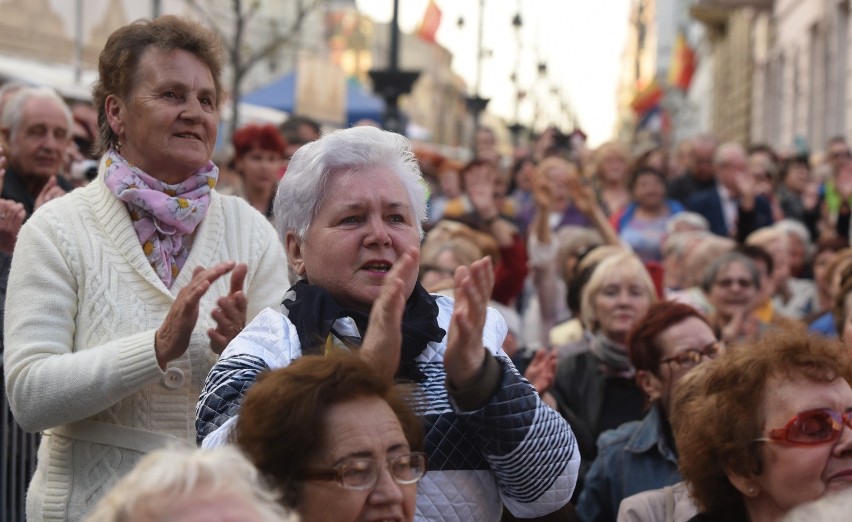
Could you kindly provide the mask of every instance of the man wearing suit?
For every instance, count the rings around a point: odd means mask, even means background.
[[[757,229],[772,224],[771,208],[767,200],[761,196],[756,196],[754,181],[747,171],[746,156],[745,150],[738,143],[725,143],[718,147],[714,156],[714,167],[716,178],[716,186],[694,193],[687,199],[686,206],[688,210],[701,214],[709,221],[711,231],[718,235],[733,238],[742,243],[748,234]]]

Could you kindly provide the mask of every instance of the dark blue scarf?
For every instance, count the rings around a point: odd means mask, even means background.
[[[333,326],[336,320],[343,317],[349,317],[354,320],[362,337],[367,331],[370,315],[352,309],[341,307],[333,297],[324,289],[300,279],[285,294],[282,304],[283,312],[295,327],[304,354],[322,354],[328,335],[332,334],[346,344],[352,346],[360,346],[361,339],[341,335],[334,331]],[[447,333],[437,324],[438,306],[434,299],[418,282],[406,303],[402,321],[402,344],[400,366],[397,371],[397,378],[408,379],[420,383],[426,378],[414,360],[424,350],[428,342],[440,342]]]

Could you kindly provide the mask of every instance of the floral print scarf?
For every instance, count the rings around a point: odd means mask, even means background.
[[[129,163],[114,149],[109,149],[104,160],[104,181],[115,196],[126,204],[143,250],[152,267],[166,287],[170,288],[185,263],[188,253],[184,240],[185,236],[192,234],[206,214],[209,204],[211,191],[218,179],[218,169],[211,161],[184,181],[174,185],[163,183]]]

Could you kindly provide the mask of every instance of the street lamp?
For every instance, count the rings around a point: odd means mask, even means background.
[[[388,69],[382,70],[370,69],[369,74],[373,83],[373,90],[384,99],[386,106],[385,112],[383,116],[385,129],[404,135],[405,127],[398,105],[398,97],[411,91],[412,87],[419,75],[420,71],[403,71],[399,69],[399,35],[398,14],[399,0],[393,0],[393,13],[390,25],[390,39]]]

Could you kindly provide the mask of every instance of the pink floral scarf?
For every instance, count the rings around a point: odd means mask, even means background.
[[[189,250],[184,244],[184,236],[192,234],[207,212],[211,191],[218,179],[218,168],[211,162],[180,183],[172,185],[161,182],[129,163],[112,148],[106,153],[104,181],[116,197],[127,205],[135,229],[145,254],[160,279],[170,289],[186,260]]]

